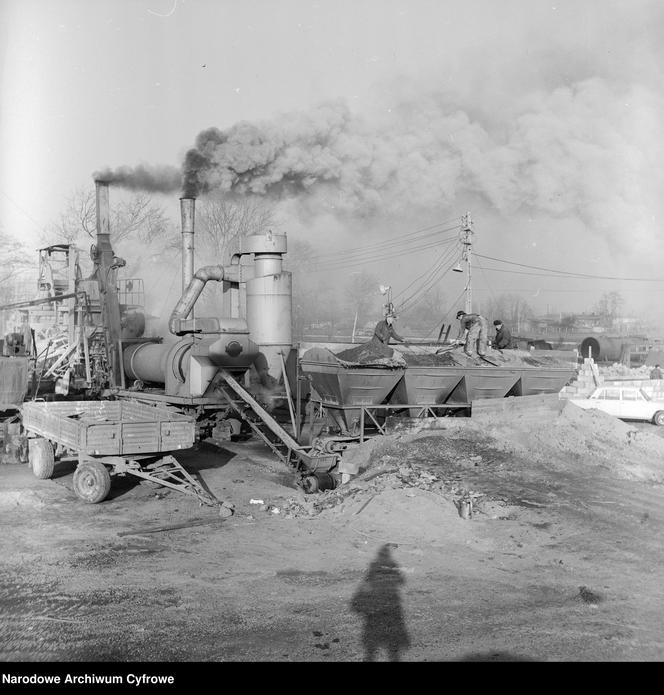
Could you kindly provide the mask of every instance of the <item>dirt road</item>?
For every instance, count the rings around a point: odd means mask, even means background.
[[[643,429],[632,435],[595,415],[562,413],[535,427],[526,418],[520,423],[452,419],[446,429],[386,437],[374,451],[367,472],[346,486],[310,497],[295,489],[291,476],[257,443],[230,444],[222,450],[205,445],[178,458],[219,497],[235,504],[235,515],[227,520],[182,494],[131,481],[114,481],[111,498],[97,506],[80,503],[71,492],[71,464],[59,464],[53,481],[36,480],[26,465],[0,466],[0,658],[4,661],[359,661],[363,659],[421,661],[452,660],[660,660],[664,655],[664,543],[664,459],[654,439],[664,447],[664,440]],[[474,494],[473,518],[462,520],[454,503],[464,494]],[[150,533],[151,528],[203,519],[207,524]],[[644,451],[652,453],[643,467]]]

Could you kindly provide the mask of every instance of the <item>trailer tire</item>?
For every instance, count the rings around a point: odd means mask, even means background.
[[[657,411],[654,416],[653,419],[654,424],[660,426],[664,425],[664,411]]]
[[[29,463],[35,476],[39,479],[50,479],[54,473],[55,460],[53,446],[49,441],[43,438],[29,439],[28,447],[29,451],[28,457]]]
[[[93,504],[101,502],[108,496],[111,485],[110,473],[104,464],[98,461],[88,461],[78,465],[73,477],[73,486],[75,494],[82,500],[87,503]]]

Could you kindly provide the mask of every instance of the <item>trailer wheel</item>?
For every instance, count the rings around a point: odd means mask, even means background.
[[[655,413],[653,420],[654,424],[660,426],[664,425],[664,411],[659,411]]]
[[[28,445],[29,449],[28,460],[35,476],[40,479],[49,479],[53,476],[55,461],[53,447],[49,441],[43,438],[30,439]]]
[[[100,462],[96,461],[88,461],[78,465],[73,477],[73,486],[75,494],[82,500],[88,503],[93,504],[103,501],[107,496],[110,490],[111,484],[111,480],[109,472],[105,466]]]

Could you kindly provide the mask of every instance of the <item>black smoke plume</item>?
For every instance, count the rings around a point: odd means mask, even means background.
[[[94,172],[93,177],[95,181],[99,181],[130,190],[169,194],[179,190],[182,185],[182,172],[177,167],[169,166],[162,166],[141,164],[135,167],[123,166],[113,169],[108,168]]]

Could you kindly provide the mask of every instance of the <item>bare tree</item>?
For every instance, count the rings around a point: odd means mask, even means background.
[[[613,291],[602,295],[595,308],[595,312],[601,316],[603,325],[607,327],[611,327],[614,321],[619,317],[621,309],[624,304],[624,300],[622,296],[619,292]]]
[[[488,318],[490,322],[496,319],[500,319],[509,326],[514,334],[519,332],[524,321],[534,316],[534,312],[531,306],[524,300],[520,296],[512,294],[505,294],[492,298],[485,302],[482,314]]]
[[[28,248],[21,242],[9,236],[4,230],[0,230],[0,247],[3,251],[2,267],[0,269],[0,284],[3,284],[13,279],[18,274],[34,266],[36,262],[36,254],[32,254]]]
[[[370,317],[368,312],[373,312],[373,317],[377,322],[383,316],[377,311],[379,282],[374,275],[366,271],[360,271],[360,272],[352,274],[345,288],[345,297],[349,305],[352,320],[357,314],[358,320],[358,325],[363,325]]]
[[[4,230],[0,229],[0,247],[3,251],[2,256],[2,266],[0,270],[0,301],[5,302],[24,298],[18,296],[17,291],[20,285],[19,279],[32,271],[36,279],[37,255],[21,242],[7,234]]]
[[[110,223],[114,243],[132,237],[137,238],[142,241],[149,241],[163,234],[168,227],[168,221],[160,207],[153,204],[150,195],[143,193],[135,193],[110,205]],[[63,211],[42,236],[44,244],[65,243],[86,246],[96,234],[96,198],[94,189],[81,188],[74,191],[66,201]]]
[[[272,210],[263,200],[249,197],[234,198],[220,192],[215,192],[202,197],[196,205],[195,238],[195,254],[197,261],[204,265],[229,263],[231,254],[239,248],[239,239],[244,236],[265,232],[278,226]],[[208,283],[199,300],[200,311],[219,311],[219,305],[225,286],[218,283]],[[177,237],[173,242],[180,252],[181,241]]]
[[[292,240],[288,241],[288,252],[285,257],[284,268],[292,273],[293,326],[295,340],[303,339],[306,327],[320,320],[319,311],[320,297],[328,295],[328,288],[321,286],[319,275],[316,271],[316,253],[311,243],[305,240]]]
[[[406,324],[412,328],[432,331],[439,326],[448,313],[452,313],[452,319],[456,311],[456,306],[451,309],[447,306],[445,297],[440,288],[437,286],[427,290],[418,298],[406,305],[402,313],[402,317],[401,326]]]
[[[278,226],[272,210],[264,201],[250,197],[231,198],[220,192],[215,192],[200,199],[196,209],[196,249],[200,256],[214,259],[218,263],[228,263],[230,253],[237,248],[240,237],[252,234],[262,233]]]

